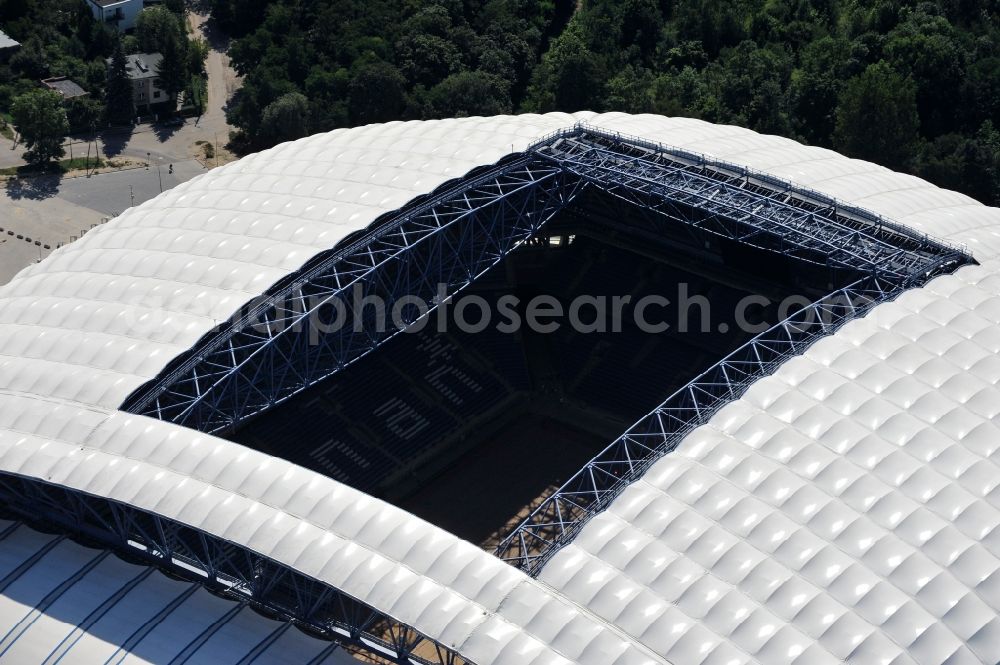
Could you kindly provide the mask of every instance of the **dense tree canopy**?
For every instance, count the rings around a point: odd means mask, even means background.
[[[140,11],[136,19],[135,34],[140,52],[152,53],[157,52],[162,52],[172,44],[176,45],[186,38],[183,23],[180,16],[161,5],[148,7]]]
[[[297,92],[292,92],[281,96],[264,109],[261,120],[261,133],[271,141],[278,142],[300,138],[308,134],[309,103],[305,96]]]
[[[955,0],[452,0],[211,0],[216,21],[236,37],[230,56],[246,80],[228,114],[246,148],[262,148],[278,139],[260,123],[263,111],[281,97],[298,92],[306,98],[308,132],[385,120],[535,111],[616,110],[690,116],[780,134],[909,171],[1000,205],[998,134],[1000,123],[1000,2]]]
[[[238,138],[248,150],[270,145],[278,138],[273,128],[263,122],[264,111],[293,92],[303,95],[308,106],[307,129],[309,133],[340,127],[399,119],[508,113],[520,106],[533,69],[551,35],[559,31],[572,9],[572,2],[543,0],[440,0],[433,2],[378,0],[213,0],[213,16],[220,26],[237,36],[229,51],[233,65],[244,77],[243,85],[228,108],[229,121],[241,130]]]
[[[915,83],[894,71],[884,60],[870,66],[859,76],[849,79],[843,87],[837,101],[834,143],[837,150],[871,161],[877,161],[896,169],[905,169],[913,164],[919,148],[919,121]]]
[[[0,0],[0,27],[23,45],[5,62],[0,61],[0,113],[11,113],[14,98],[38,87],[40,78],[67,76],[90,93],[88,99],[81,99],[65,104],[71,131],[83,131],[105,123],[126,124],[135,118],[130,85],[124,75],[124,55],[142,51],[169,54],[164,74],[166,81],[179,92],[194,85],[193,77],[202,74],[207,47],[203,42],[191,39],[184,25],[184,0],[169,0],[141,11],[133,34],[123,35],[106,23],[95,20],[85,0]],[[109,75],[106,58],[122,56]]]
[[[5,62],[0,61],[0,112],[11,112],[14,98],[37,87],[41,78],[67,76],[91,93],[93,99],[102,100],[106,76],[105,58],[111,55],[116,39],[115,31],[94,19],[84,0],[46,0],[42,2],[27,0],[0,0],[0,28],[23,46]]]
[[[158,50],[161,54],[162,58],[155,72],[160,80],[160,86],[164,91],[168,100],[167,107],[172,112],[176,107],[178,95],[184,88],[187,78],[187,68],[185,63],[186,55],[186,42],[181,40],[178,36],[167,36]],[[144,14],[148,10],[144,10],[140,15]]]

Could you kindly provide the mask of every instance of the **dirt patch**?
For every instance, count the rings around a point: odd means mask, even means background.
[[[205,140],[198,140],[191,144],[188,151],[189,156],[201,163],[205,168],[210,169],[220,166],[238,159],[239,157],[227,149],[223,146],[218,146],[213,142]]]

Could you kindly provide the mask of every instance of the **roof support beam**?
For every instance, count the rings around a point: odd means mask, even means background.
[[[13,517],[43,528],[47,527],[92,542],[203,585],[219,595],[256,606],[269,616],[283,617],[350,650],[402,665],[465,665],[469,663],[458,654],[387,615],[337,589],[238,544],[227,541],[187,525],[126,504],[27,477],[0,472],[0,505]]]
[[[913,286],[934,274],[949,271],[971,259],[960,250],[939,244],[863,211],[851,209],[764,175],[634,139],[578,126],[546,137],[523,153],[478,175],[470,176],[375,223],[367,233],[320,256],[233,317],[155,379],[131,395],[121,408],[211,433],[226,433],[245,419],[265,411],[359,359],[399,332],[365,309],[354,313],[351,299],[378,297],[389,307],[409,296],[433,304],[442,284],[448,296],[456,294],[536,232],[588,188],[599,190],[639,210],[653,232],[662,233],[663,222],[671,221],[800,260],[865,275],[895,284]],[[346,316],[337,330],[317,335],[317,321],[326,322],[332,309]]]

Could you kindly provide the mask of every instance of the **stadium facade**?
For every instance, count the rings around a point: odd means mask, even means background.
[[[683,118],[582,113],[397,123],[341,130],[283,145],[223,167],[129,211],[22,272],[0,291],[0,495],[8,521],[0,524],[0,661],[19,662],[341,662],[349,651],[391,662],[498,663],[1000,663],[1000,474],[995,416],[1000,412],[1000,211],[909,176],[785,139]],[[470,441],[469,422],[507,436],[491,407],[505,390],[539,402],[565,371],[523,381],[497,371],[496,388],[473,375],[478,362],[449,359],[448,370],[483,396],[434,408],[380,411],[394,433],[347,432],[374,404],[364,379],[393,376],[411,395],[422,390],[404,361],[437,352],[433,339],[415,342],[361,320],[310,342],[297,324],[356,285],[392,304],[405,294],[431,298],[442,283],[450,296],[493,284],[528,289],[547,282],[580,285],[591,274],[633,283],[625,269],[639,251],[686,261],[635,273],[651,285],[694,273],[726,293],[796,287],[811,303],[749,337],[719,337],[648,377],[608,352],[622,404],[608,411],[629,422],[533,505],[490,553],[382,499],[403,477],[424,483],[442,470],[420,471],[444,453],[438,441]],[[300,421],[324,404],[331,406],[326,428],[345,432],[335,447]],[[614,398],[576,376],[570,391],[591,411]],[[498,368],[530,364],[531,348],[517,355],[493,341]],[[476,344],[457,336],[446,340],[458,359]],[[567,245],[564,262],[529,252]],[[401,435],[402,418],[422,421]]]

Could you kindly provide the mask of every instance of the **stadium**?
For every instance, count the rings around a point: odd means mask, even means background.
[[[829,663],[1000,663],[1000,438],[993,418],[1000,414],[1000,211],[922,180],[782,138],[691,119],[614,113],[553,114],[375,124],[308,137],[225,165],[134,208],[19,273],[0,293],[0,656],[1,662],[614,664]],[[527,321],[537,298],[570,315],[555,327],[486,325],[490,311]],[[599,304],[617,299],[623,306],[602,323]],[[643,308],[667,326],[640,326]]]

